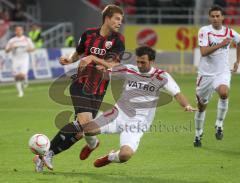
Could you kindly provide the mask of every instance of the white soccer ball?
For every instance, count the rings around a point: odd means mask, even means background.
[[[42,134],[36,134],[32,136],[29,140],[29,147],[31,151],[35,154],[39,155],[43,155],[49,150],[50,146],[50,142],[49,138],[46,135]]]

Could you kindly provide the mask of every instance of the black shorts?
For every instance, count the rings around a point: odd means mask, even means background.
[[[77,82],[79,81],[75,81],[71,84],[70,89],[70,93],[72,101],[73,107],[74,105],[75,115],[76,115],[79,113],[85,112],[89,112],[92,113],[93,118],[95,118],[101,105],[103,98],[104,98],[104,94],[102,95],[90,94],[85,92],[84,89],[84,84],[80,83]]]

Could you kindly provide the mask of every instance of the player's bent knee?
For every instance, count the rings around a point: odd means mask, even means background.
[[[25,76],[21,74],[19,74],[15,76],[15,80],[18,81],[24,80],[25,78]]]
[[[218,91],[219,97],[222,99],[227,99],[228,97],[228,87],[224,85],[220,85],[217,91]]]
[[[78,113],[77,116],[78,121],[81,125],[84,124],[85,124],[91,121],[92,119],[92,113],[88,112],[81,112],[83,113]]]
[[[91,122],[81,125],[82,128],[85,134],[85,135],[89,136],[93,136],[99,134],[101,131],[98,125],[99,124],[97,124],[93,122]]]
[[[122,163],[127,161],[133,156],[134,152],[129,146],[123,146],[120,151],[119,154],[119,159],[121,163],[122,161]]]
[[[100,134],[100,130],[96,130],[92,131],[85,132],[83,133],[87,136],[94,136]]]
[[[79,140],[82,139],[83,135],[83,134],[84,133],[80,132],[76,134],[75,137],[78,141]]]
[[[207,104],[204,104],[198,103],[198,106],[199,112],[204,112],[207,106]]]
[[[121,153],[120,151],[119,156],[120,163],[121,162],[124,163],[122,162],[127,162],[132,156],[133,155],[125,152]]]

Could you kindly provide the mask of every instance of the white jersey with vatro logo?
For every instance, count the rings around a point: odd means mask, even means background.
[[[143,135],[143,133],[149,129],[154,118],[155,114],[156,108],[160,101],[167,100],[165,103],[171,102],[172,96],[174,96],[181,91],[178,86],[171,76],[167,73],[161,70],[156,68],[152,68],[148,73],[140,73],[138,67],[132,65],[120,65],[111,69],[110,74],[112,80],[117,79],[122,79],[120,86],[124,87],[118,91],[122,93],[115,106],[112,110],[104,112],[100,117],[94,120],[101,126],[101,133],[120,133],[120,146],[122,147],[128,145],[134,152],[137,150],[140,140]],[[163,89],[170,94],[162,95],[161,91]],[[114,83],[119,82],[115,80]],[[112,93],[116,93],[113,90]],[[122,86],[122,81],[124,83]],[[111,89],[114,90],[114,87]]]
[[[27,49],[33,49],[34,47],[34,45],[30,38],[23,36],[19,37],[15,36],[16,37],[11,38],[8,42],[6,46],[6,49],[9,49],[9,47],[13,46],[16,48],[11,51],[12,55],[12,58],[13,62],[25,61],[26,59],[28,62],[29,58],[29,52],[28,54]]]
[[[209,55],[207,56],[201,56],[200,62],[198,67],[198,71],[199,75],[206,76],[214,76],[223,73],[230,72],[229,59],[228,60],[230,44],[226,46],[221,48],[220,48]],[[235,31],[234,30],[224,26],[219,30],[214,29],[212,25],[202,27],[199,31],[198,36],[198,43],[200,47],[209,46],[213,46],[221,43],[224,39],[229,38],[231,38],[235,43],[239,43],[240,41],[240,35]]]
[[[173,95],[174,96],[181,91],[179,87],[174,80],[169,74],[162,70],[152,67],[148,73],[141,73],[137,66],[131,65],[121,65],[114,67],[111,71],[111,79],[120,78],[124,80],[124,83],[121,95],[117,102],[116,106],[125,118],[130,119],[140,119],[145,118],[145,120],[151,123],[154,117],[155,111],[159,100],[168,100],[167,97],[171,98],[169,102],[171,101]],[[166,95],[159,99],[160,93],[163,89],[170,95]]]

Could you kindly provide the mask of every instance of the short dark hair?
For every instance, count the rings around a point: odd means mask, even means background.
[[[122,15],[123,16],[124,14],[123,9],[116,5],[107,5],[102,12],[102,21],[104,24],[105,18],[106,17],[112,18],[111,17],[115,14],[113,13],[118,13]]]
[[[136,52],[136,56],[140,57],[144,55],[148,55],[149,60],[151,61],[155,60],[156,55],[156,51],[150,47],[148,46],[141,46],[137,48],[136,47],[135,54]]]
[[[222,15],[224,15],[224,11],[222,7],[218,5],[215,4],[214,6],[213,4],[209,10],[209,15],[210,15],[212,11],[220,11]]]

